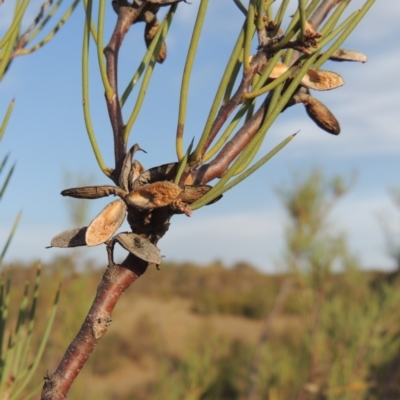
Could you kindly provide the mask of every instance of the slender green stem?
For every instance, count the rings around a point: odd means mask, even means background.
[[[12,364],[12,376],[18,376],[20,360],[21,360],[22,349],[24,342],[26,330],[25,327],[25,323],[26,321],[28,304],[29,284],[30,283],[26,282],[25,287],[24,294],[20,306],[19,312],[14,338],[14,344],[15,348],[14,357]]]
[[[10,296],[9,295],[10,291],[11,281],[10,273],[9,272],[6,278],[0,276],[0,343],[3,344],[4,342],[4,335],[6,332],[7,320],[8,316]],[[1,361],[3,366],[4,364],[3,350],[6,350],[0,345],[0,363]],[[0,382],[3,375],[3,371],[4,370],[0,369]]]
[[[181,87],[178,121],[176,140],[176,153],[179,161],[183,158],[183,138],[186,115],[187,103],[190,80],[192,70],[199,40],[208,5],[208,0],[201,0],[196,20],[191,39],[184,69]]]
[[[0,164],[0,173],[1,173],[7,162],[9,157],[9,154],[7,154],[3,159],[1,163]]]
[[[136,85],[150,60],[152,58],[159,41],[163,41],[165,38],[171,25],[177,6],[175,3],[170,9],[162,22],[145,54],[131,80],[128,84],[120,99],[120,106],[123,107],[132,91]],[[164,25],[167,25],[167,29],[164,31]]]
[[[167,34],[171,22],[177,7],[177,4],[173,4],[168,12],[170,17],[166,19],[166,23],[158,29],[161,31],[159,39],[156,43],[153,53],[152,57],[146,69],[143,79],[134,108],[130,116],[124,129],[123,135],[123,139],[125,143],[127,143],[130,132],[137,117],[141,109],[154,68],[160,51],[164,40]]]
[[[265,7],[266,11],[267,21],[273,21],[273,14],[272,3],[276,0],[265,0],[266,5]]]
[[[231,178],[224,175],[221,179],[210,191],[195,202],[189,207],[193,210],[195,210],[205,205],[211,201],[236,185],[245,179],[254,172],[262,166],[274,156],[294,138],[295,134],[290,136],[283,141],[267,154],[251,167],[240,175],[227,184],[224,184]],[[245,158],[242,154],[235,162],[231,167],[234,172],[236,167],[240,166]]]
[[[21,372],[22,372],[23,368],[26,374],[27,370],[27,361],[29,353],[35,321],[36,310],[38,301],[40,283],[41,273],[42,269],[40,263],[37,268],[34,288],[33,291],[32,303],[29,316],[29,320],[27,336],[24,341],[24,347],[22,355],[21,366]],[[24,375],[24,373],[20,373],[19,373],[15,380],[22,378]]]
[[[291,21],[285,33],[285,37],[270,50],[275,52],[282,49],[286,47],[286,46],[292,39],[299,29],[299,20],[300,16],[299,9],[297,9],[293,16]],[[312,0],[310,4],[306,10],[306,19],[317,6],[321,0]]]
[[[316,53],[321,51],[325,46],[336,38],[337,39],[339,34],[346,29],[346,27],[355,19],[359,12],[359,10],[358,10],[354,12],[349,16],[338,26],[326,36],[319,41],[318,43],[318,47],[316,48],[311,50],[312,53]],[[327,61],[327,59],[324,60]]]
[[[251,47],[253,37],[255,29],[254,22],[255,15],[255,11],[254,4],[255,0],[249,0],[249,5],[246,23],[243,54],[243,58],[244,74],[249,72],[251,69],[250,63]]]
[[[343,32],[336,40],[328,50],[315,62],[314,67],[317,69],[326,62],[333,53],[338,49],[339,49],[342,44],[348,37],[364,16],[372,5],[374,4],[375,0],[367,0],[361,9],[355,12],[352,16],[347,19],[348,23],[347,27],[345,28]],[[332,33],[333,33],[337,30],[335,29]],[[339,29],[342,25],[336,29]]]
[[[153,57],[149,63],[146,69],[143,79],[136,101],[134,108],[125,126],[123,133],[123,139],[125,143],[127,143],[130,132],[136,119],[140,112],[147,91],[148,85],[149,85],[156,61],[156,57]],[[159,41],[158,44],[159,45],[156,49],[157,55],[161,48],[162,42],[163,41]]]
[[[303,40],[306,36],[306,23],[307,19],[306,14],[306,6],[307,0],[298,0],[298,7],[300,19],[300,27],[301,37]]]
[[[268,61],[268,65],[267,66],[261,75],[260,78],[256,84],[253,88],[253,92],[261,88],[269,78],[278,61],[280,60],[282,53],[282,51],[278,51],[280,52],[275,53],[273,57]]]
[[[190,153],[191,153],[194,142],[194,138],[193,138],[184,156],[180,162],[179,163],[178,170],[175,178],[174,181],[175,184],[178,185],[186,166],[189,159]]]
[[[297,74],[292,81],[284,93],[277,102],[274,107],[272,103],[275,99],[274,95],[272,99],[267,113],[268,117],[264,121],[259,130],[257,134],[261,136],[268,130],[286,105],[300,83],[302,79],[309,69],[319,54],[317,53],[307,59],[303,64]]]
[[[100,168],[105,175],[109,177],[111,176],[111,171],[105,164],[102,157],[96,138],[92,124],[90,113],[89,94],[89,53],[90,31],[89,27],[91,22],[92,0],[88,0],[88,6],[85,21],[82,55],[82,84],[83,106],[84,117],[86,128],[91,145],[97,161]]]
[[[16,56],[25,55],[32,53],[38,50],[48,43],[56,34],[66,22],[72,14],[72,13],[76,7],[80,0],[75,0],[74,2],[68,9],[60,19],[58,23],[55,26],[41,42],[30,48],[17,50],[15,53]]]
[[[193,154],[193,159],[196,160],[200,155],[211,129],[221,103],[222,98],[226,92],[228,86],[231,84],[232,88],[235,81],[241,65],[238,61],[242,48],[244,40],[244,25],[241,30],[224,72],[212,105],[204,128],[197,146]]]
[[[93,38],[96,43],[97,43],[97,32],[96,28],[92,19],[90,21],[90,31]],[[83,6],[85,10],[86,13],[88,8],[88,2],[92,0],[83,0]],[[78,1],[79,3],[79,0]]]
[[[54,3],[50,10],[47,13],[47,14],[41,23],[30,33],[28,38],[26,39],[26,43],[32,42],[32,41],[43,29],[51,19],[54,14],[55,14],[63,0],[59,0],[55,3]]]
[[[203,156],[203,164],[209,160],[216,155],[229,138],[241,120],[248,110],[253,101],[248,100],[243,103],[238,111],[223,133],[212,148]]]
[[[261,31],[265,29],[264,18],[265,4],[264,0],[259,0],[258,5],[257,16],[257,20],[256,22],[258,31]]]
[[[247,93],[244,97],[247,99],[253,99],[270,91],[276,88],[282,83],[290,77],[293,72],[293,69],[289,68],[288,70],[268,84],[260,89]]]
[[[245,15],[243,16],[247,16],[247,11],[246,7],[242,4],[240,0],[233,0],[234,2],[242,13]]]
[[[276,25],[275,35],[277,31],[278,31],[282,23],[284,17],[286,13],[286,10],[290,2],[290,0],[282,0],[280,4],[279,8],[276,14],[274,22]]]
[[[233,89],[240,71],[242,66],[243,54],[243,48],[241,48],[240,51],[238,58],[235,64],[229,81],[226,88],[222,101],[223,104],[226,104],[229,100],[231,98]]]
[[[19,212],[14,222],[12,227],[5,244],[0,255],[0,265],[1,265],[5,255],[7,251],[12,239],[14,235],[20,220],[21,216],[22,216],[22,212]]]
[[[13,164],[13,165],[9,171],[3,184],[0,189],[0,200],[1,200],[3,196],[10,181],[10,180],[15,168],[15,164]]]
[[[256,104],[253,100],[249,106],[247,110],[245,119],[245,123],[253,116],[255,109],[255,104]]]
[[[0,127],[0,141],[1,141],[7,126],[13,109],[15,104],[15,99],[13,99],[10,103],[8,107],[5,115],[3,119],[2,123]]]
[[[13,50],[16,42],[17,38],[19,32],[18,29],[14,29],[13,34],[6,43],[4,48],[2,50],[0,56],[0,80],[3,79],[6,69],[11,59]]]
[[[269,102],[267,113],[265,118],[267,119],[278,102],[281,96],[281,93],[284,86],[284,83],[281,83],[280,85],[273,90],[271,98]]]
[[[10,396],[10,400],[16,400],[17,398],[22,392],[31,379],[36,370],[38,366],[46,346],[54,321],[58,305],[61,287],[60,286],[56,294],[55,299],[53,305],[51,314],[48,320],[47,326],[42,338],[39,348],[36,353],[34,361],[30,369],[23,382],[18,385],[18,389]]]
[[[30,0],[23,0],[18,9],[18,4],[17,2],[16,8],[11,25],[8,29],[5,35],[0,41],[0,48],[2,48],[14,37],[18,35],[18,30],[19,32],[21,22],[27,7],[30,2]]]
[[[251,148],[251,150],[247,156],[243,161],[235,170],[234,175],[237,175],[245,171],[248,166],[252,161],[258,152],[264,140],[260,140]]]
[[[106,0],[99,0],[99,5],[97,33],[97,50],[98,60],[101,77],[105,91],[105,94],[108,101],[110,101],[115,94],[114,90],[110,84],[107,76],[106,65],[104,57],[104,49],[103,40],[104,30],[105,12]]]
[[[317,54],[310,57],[303,65],[285,92],[283,96],[279,97],[284,84],[275,89],[268,106],[267,116],[253,139],[250,143],[237,159],[241,159],[242,164],[251,154],[255,155],[253,148],[258,145],[259,141],[262,141],[268,130],[289,100],[296,89],[305,73],[306,73],[317,56]],[[239,122],[239,117],[244,116],[239,114],[244,109],[241,109],[236,117],[232,122],[231,125]],[[229,176],[234,176],[234,171],[231,166],[226,174]],[[217,142],[216,146],[221,144]],[[214,153],[214,148],[212,150]]]
[[[323,26],[319,31],[319,32],[322,36],[323,37],[329,34],[334,28],[336,24],[345,10],[349,4],[349,0],[342,0],[336,8],[333,13]]]

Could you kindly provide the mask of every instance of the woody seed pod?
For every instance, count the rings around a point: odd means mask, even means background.
[[[101,186],[90,186],[75,188],[66,189],[61,192],[61,195],[75,198],[88,199],[96,199],[112,195],[124,196],[126,194],[125,191],[118,187],[109,185],[103,185]]]
[[[94,219],[87,228],[85,239],[88,246],[95,246],[105,242],[112,236],[121,225],[125,218],[126,210],[126,205],[123,200],[119,199],[108,204]]]
[[[332,134],[337,135],[340,133],[340,126],[338,121],[326,106],[321,102],[308,94],[300,94],[294,96],[295,101],[303,103],[310,118],[322,129]]]
[[[82,246],[86,246],[85,236],[87,228],[83,227],[84,228],[77,228],[69,230],[64,231],[56,235],[51,241],[51,245],[46,248],[56,247],[63,248]]]
[[[120,233],[114,237],[114,240],[120,244],[124,249],[133,254],[139,258],[150,263],[159,264],[161,263],[161,255],[159,249],[155,246],[148,240],[134,233]]]
[[[125,195],[125,200],[128,205],[139,208],[146,209],[156,208],[165,206],[169,204],[178,197],[181,192],[181,188],[177,185],[171,182],[165,181],[160,182],[156,182],[131,192],[126,196]]]

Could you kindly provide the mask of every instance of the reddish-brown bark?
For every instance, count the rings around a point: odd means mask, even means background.
[[[125,290],[141,275],[145,272],[148,265],[149,264],[130,254],[120,266],[116,265],[110,266],[106,271],[98,288],[96,296],[85,320],[79,332],[71,343],[58,367],[54,373],[45,377],[45,382],[41,399],[44,400],[61,400],[66,398],[69,389],[83,367],[98,342],[107,330],[108,327],[111,322],[111,314],[117,302]]]

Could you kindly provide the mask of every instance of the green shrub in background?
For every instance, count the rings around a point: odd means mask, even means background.
[[[42,356],[54,321],[59,295],[58,289],[51,312],[49,316],[46,329],[41,339],[40,345],[38,349],[33,349],[31,345],[32,337],[34,333],[35,319],[39,291],[41,267],[37,268],[36,280],[32,286],[28,281],[25,285],[21,302],[16,317],[10,315],[10,303],[11,277],[9,272],[8,277],[0,277],[0,395],[2,399],[16,400],[17,399],[29,399],[38,393],[43,384],[41,378],[34,389],[28,392],[25,390],[32,379]],[[12,324],[16,327],[12,330],[11,328]]]
[[[259,371],[258,381],[260,398],[289,399],[384,399],[398,398],[399,388],[393,398],[376,373],[393,360],[398,360],[400,345],[400,317],[398,310],[400,295],[396,281],[386,282],[382,279],[375,280],[371,273],[363,271],[354,256],[350,254],[345,236],[336,232],[329,219],[333,205],[349,188],[338,176],[329,181],[319,171],[313,171],[309,176],[295,179],[291,186],[280,191],[289,219],[286,234],[285,261],[292,272],[295,288],[287,299],[284,309],[299,317],[297,323],[280,335],[272,335],[259,350],[262,354]]]
[[[41,269],[39,265],[34,283],[26,282],[19,305],[19,311],[13,308],[14,303],[10,300],[12,284],[10,271],[6,276],[0,276],[0,399],[5,400],[29,399],[39,392],[43,384],[41,379],[37,381],[35,388],[31,381],[38,366],[48,339],[55,316],[59,295],[58,289],[45,331],[41,338],[39,348],[33,347],[33,341],[35,320],[39,290]],[[43,33],[47,23],[52,20],[59,7],[61,2],[45,1],[32,22],[25,31],[22,31],[22,21],[31,0],[15,0],[14,14],[8,29],[0,40],[0,82],[3,79],[14,59],[19,56],[29,54],[39,49],[52,39],[69,17],[80,0],[74,0],[66,12],[58,21],[55,27],[39,42],[33,44],[38,35]],[[6,170],[9,154],[0,159],[0,201],[5,193],[14,171],[15,164]],[[5,242],[0,249],[0,267],[13,237],[22,214],[19,212]],[[14,99],[10,102],[0,127],[0,142],[3,137],[15,103]],[[5,173],[4,180],[1,174]]]

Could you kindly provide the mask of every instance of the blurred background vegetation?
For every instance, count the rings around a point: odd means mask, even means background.
[[[113,315],[113,322],[71,390],[70,398],[81,399],[90,391],[92,398],[123,400],[162,399],[168,400],[307,399],[400,399],[400,283],[397,272],[365,271],[348,248],[345,234],[339,231],[330,218],[331,210],[351,188],[352,182],[338,177],[328,178],[315,170],[308,174],[293,176],[293,180],[276,190],[287,212],[285,248],[277,269],[280,273],[268,276],[242,261],[229,269],[217,261],[210,265],[162,263],[160,270],[151,267],[134,287],[124,294]],[[54,327],[32,388],[41,380],[46,370],[55,368],[62,354],[84,319],[104,270],[87,261],[85,265],[77,264],[78,257],[70,253],[68,257],[56,257],[52,263],[43,266],[42,285],[45,289],[38,300],[38,310],[46,310],[52,302],[59,282],[64,282]],[[12,268],[14,285],[23,286],[24,281],[35,279],[36,264],[2,266],[5,271]],[[43,333],[49,314],[38,312],[36,330]],[[41,339],[37,336],[31,348],[37,348]],[[17,297],[10,304],[19,304]]]
[[[330,211],[351,188],[352,182],[336,177],[329,179],[315,169],[308,175],[295,175],[292,181],[276,190],[287,212],[285,243],[277,274],[267,275],[242,262],[228,268],[217,261],[210,265],[162,263],[160,272],[153,267],[123,296],[114,313],[114,322],[73,386],[69,398],[75,399],[87,398],[87,393],[98,400],[143,400],[148,399],[181,400],[201,400],[372,399],[400,399],[400,321],[399,304],[400,238],[388,229],[384,230],[388,247],[397,269],[392,272],[365,271],[350,250],[344,233],[338,231],[330,219]],[[77,249],[66,257],[59,256],[41,269],[41,293],[38,297],[38,265],[8,265],[1,262],[19,220],[17,216],[6,242],[0,244],[1,275],[0,280],[0,395],[2,399],[28,398],[31,393],[39,393],[46,370],[53,370],[84,319],[104,270],[88,260],[83,266]],[[23,13],[17,14],[3,44],[0,65],[0,81],[16,56],[30,53],[42,47],[63,24],[77,4],[71,0],[69,10],[48,33],[45,39],[32,47],[27,46],[46,25],[45,10],[50,16],[54,8],[42,8],[37,21],[22,33],[19,27]],[[0,158],[0,201],[15,167],[9,167],[7,155]],[[42,358],[40,356],[55,309],[51,307],[61,281],[63,288],[53,329]],[[69,209],[71,221],[81,226],[87,212],[84,203],[76,202]],[[12,99],[0,125],[0,140],[3,135],[14,104]],[[400,191],[394,187],[390,193],[400,211]],[[78,187],[91,178],[80,176],[76,179]],[[17,6],[25,7],[28,1],[16,1]],[[75,179],[66,173],[65,182]]]

